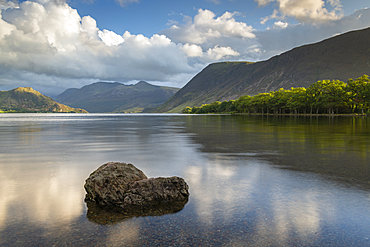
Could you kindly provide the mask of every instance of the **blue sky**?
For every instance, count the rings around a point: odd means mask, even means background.
[[[128,83],[144,80],[155,84],[182,87],[195,75],[210,63],[222,61],[259,61],[264,60],[298,46],[319,41],[349,31],[370,27],[370,0],[196,0],[52,0],[0,0],[0,74],[0,91],[20,86],[31,86],[47,94],[57,94],[70,87],[80,87],[96,81],[117,81]]]
[[[147,35],[152,35],[168,28],[168,24],[174,21],[181,22],[186,15],[191,17],[197,14],[198,9],[207,9],[211,10],[217,15],[222,15],[225,11],[234,12],[238,12],[241,14],[235,18],[239,21],[245,21],[254,26],[259,27],[260,18],[268,15],[273,12],[271,6],[267,6],[263,8],[258,7],[257,3],[253,1],[221,1],[218,5],[211,1],[203,0],[193,1],[195,0],[142,0],[137,3],[131,3],[122,8],[115,0],[96,0],[93,3],[84,1],[71,1],[71,5],[77,8],[81,15],[90,15],[99,22],[99,27],[112,30],[118,33],[128,30],[133,33],[141,33]]]
[[[140,33],[149,36],[168,28],[168,24],[174,21],[181,22],[185,16],[193,17],[197,13],[198,9],[207,9],[212,11],[217,15],[221,15],[226,11],[240,13],[234,18],[238,21],[246,22],[251,25],[256,29],[261,30],[265,29],[269,26],[260,24],[261,19],[273,13],[276,3],[267,4],[266,6],[258,6],[257,2],[253,0],[174,0],[141,0],[137,2],[129,3],[122,7],[116,0],[87,0],[83,1],[71,0],[70,5],[77,9],[82,16],[89,15],[95,19],[101,29],[108,29],[118,33],[122,33],[127,30],[136,34]],[[348,15],[359,9],[370,7],[370,0],[342,0],[343,10],[344,14]],[[297,21],[288,17],[290,23],[297,23]]]

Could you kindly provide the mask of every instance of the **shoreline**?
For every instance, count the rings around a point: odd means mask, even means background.
[[[366,114],[288,114],[290,113],[283,114],[263,113],[265,114],[259,113],[240,113],[227,112],[223,113],[184,113],[182,114],[189,115],[233,115],[252,116],[270,116],[275,117],[273,116],[296,117],[370,117],[370,115]]]
[[[291,114],[287,113],[283,114],[265,113],[242,113],[228,112],[225,112],[221,113],[178,113],[177,114],[185,115],[232,115],[253,116],[269,116],[273,117],[277,116],[292,117],[370,117],[370,114]],[[89,114],[89,113],[67,112],[1,112],[0,110],[0,115],[3,114],[72,114],[70,115],[77,114]],[[126,115],[133,114],[141,114],[139,113],[94,113],[97,114],[128,114]],[[143,113],[146,114],[176,114],[177,113],[172,113],[160,113],[155,112],[151,113]]]
[[[290,113],[283,114],[265,113],[229,113],[232,115],[244,115],[263,116],[293,116],[312,117],[318,117],[322,116],[327,117],[370,117],[366,114],[288,114]]]

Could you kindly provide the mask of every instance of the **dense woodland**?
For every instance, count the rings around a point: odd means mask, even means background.
[[[307,88],[300,87],[287,90],[283,89],[266,93],[261,93],[254,96],[245,95],[236,100],[220,102],[218,101],[210,104],[205,104],[199,107],[186,107],[182,113],[193,113],[197,114],[210,113],[249,113],[272,114],[361,114],[370,113],[370,78],[366,75],[363,76],[356,79],[350,79],[347,83],[337,80],[328,80],[318,81]]]

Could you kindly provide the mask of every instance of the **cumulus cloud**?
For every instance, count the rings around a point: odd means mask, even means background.
[[[7,84],[19,74],[28,75],[30,79],[39,76],[39,80],[46,83],[45,76],[55,82],[69,81],[65,87],[76,86],[76,79],[87,81],[92,79],[99,80],[124,81],[138,80],[159,81],[169,81],[187,78],[194,74],[207,63],[237,57],[241,54],[239,50],[235,50],[229,43],[242,42],[255,37],[251,27],[242,22],[237,22],[234,18],[235,13],[226,12],[217,18],[213,12],[206,10],[200,10],[194,18],[194,22],[178,26],[184,33],[192,36],[176,39],[176,35],[171,37],[165,34],[155,34],[151,37],[133,34],[127,31],[122,35],[109,30],[100,30],[95,20],[89,16],[82,17],[64,1],[58,0],[39,0],[35,1],[25,1],[15,6],[8,1],[2,2],[3,10],[0,17],[0,69],[5,72],[0,80],[0,84]],[[182,80],[180,86],[187,82]],[[19,80],[26,78],[18,76]]]
[[[208,59],[213,60],[217,60],[221,59],[225,57],[232,56],[239,56],[240,54],[232,49],[231,47],[224,47],[216,46],[213,48],[208,49],[207,53],[208,57]]]
[[[185,17],[183,24],[174,24],[162,33],[177,43],[184,44],[183,49],[189,57],[197,57],[199,62],[206,63],[216,61],[229,59],[238,60],[242,54],[244,59],[251,59],[253,56],[251,47],[255,46],[255,36],[253,27],[244,22],[237,21],[235,17],[238,13],[225,12],[225,13],[217,17],[212,11],[208,10],[199,9],[197,14],[193,18],[189,17]]]
[[[145,80],[165,80],[170,81],[171,77],[183,73],[194,73],[195,69],[188,62],[188,58],[181,45],[176,44],[163,35],[155,35],[148,37],[141,35],[134,35],[127,32],[122,36],[108,30],[99,30],[94,19],[88,16],[80,17],[77,11],[65,3],[52,1],[24,1],[16,8],[7,8],[1,12],[0,27],[0,67],[5,71],[18,71],[63,78],[76,79],[92,78],[106,80],[114,80],[123,81],[140,79]]]
[[[112,31],[107,30],[103,29],[105,30],[101,31],[99,29],[98,34],[99,38],[108,46],[117,46],[123,43],[124,43],[124,41],[123,37],[119,35]]]
[[[284,29],[288,27],[288,23],[286,22],[280,21],[276,21],[278,22],[274,22],[274,27],[277,28]]]
[[[190,57],[201,57],[203,55],[203,51],[201,47],[197,45],[193,44],[190,44],[186,43],[182,48],[185,53]]]
[[[277,0],[255,0],[260,6],[264,6],[270,3],[276,3],[279,12],[281,16],[293,17],[302,22],[309,23],[315,23],[328,21],[339,20],[342,16],[342,6],[340,0]],[[262,22],[265,22],[269,19],[273,19],[277,17],[276,12],[277,14],[276,10],[270,17],[264,18]]]
[[[253,28],[245,23],[236,21],[234,17],[237,13],[226,12],[222,15],[218,17],[211,11],[207,10],[199,9],[198,14],[194,17],[193,21],[190,17],[184,25],[173,25],[167,30],[165,32],[168,36],[179,42],[198,44],[204,44],[210,40],[222,37],[225,38],[234,38],[250,39],[255,37],[253,32]]]

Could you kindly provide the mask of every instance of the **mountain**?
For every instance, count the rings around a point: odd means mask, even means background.
[[[126,85],[116,82],[115,83],[101,82],[94,83],[83,87],[79,89],[71,88],[73,89],[68,89],[61,94],[54,98],[58,101],[75,107],[83,108],[91,112],[136,112],[149,111],[152,109],[157,107],[165,102],[179,90],[178,88],[165,87],[152,85],[143,81],[141,81],[134,85]]]
[[[9,91],[0,91],[0,111],[11,112],[71,112],[86,113],[85,110],[73,108],[56,102],[49,97],[43,95],[39,92],[29,87],[19,87]]]
[[[366,74],[370,74],[370,28],[354,31],[339,35],[314,44],[306,45],[296,48],[277,56],[273,57],[268,60],[254,63],[244,62],[226,62],[211,64],[193,78],[167,102],[157,109],[161,112],[179,112],[187,106],[195,106],[216,101],[235,99],[243,95],[254,95],[263,92],[267,92],[283,88],[287,89],[291,87],[307,87],[318,80],[335,79],[346,81],[350,78],[356,78]]]

